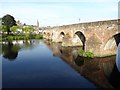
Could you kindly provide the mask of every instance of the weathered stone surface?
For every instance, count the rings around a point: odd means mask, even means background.
[[[72,46],[72,38],[68,35],[66,35],[63,39],[62,46],[69,47],[67,46]]]
[[[52,42],[61,42],[62,44],[62,46],[83,46],[83,43],[85,46],[85,50],[91,51],[94,52],[95,55],[97,56],[101,55],[100,56],[112,55],[116,53],[116,46],[115,48],[114,43],[110,43],[114,45],[110,46],[113,48],[108,48],[107,45],[106,45],[110,39],[116,35],[116,34],[120,33],[120,30],[118,30],[118,20],[109,20],[107,21],[90,22],[88,23],[81,23],[69,25],[60,26],[49,28],[48,28],[45,30],[43,32],[44,37],[49,40],[52,40]],[[85,39],[84,43],[82,42],[81,38],[75,37],[76,33],[77,32],[83,33],[81,35],[82,38],[82,35],[84,35]],[[115,38],[116,41],[119,41],[117,40],[119,39]],[[63,33],[65,34],[60,34]],[[107,49],[105,48],[107,47]]]

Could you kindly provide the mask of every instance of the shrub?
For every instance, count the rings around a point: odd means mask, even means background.
[[[9,36],[8,35],[7,40],[11,40],[9,41],[13,40],[13,36]]]
[[[91,52],[82,50],[81,48],[78,54],[81,56],[90,58],[94,58],[94,54]]]
[[[39,39],[43,39],[43,35],[36,35],[36,37],[34,38]]]

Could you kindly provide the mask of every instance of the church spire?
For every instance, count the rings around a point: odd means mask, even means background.
[[[39,21],[37,19],[37,26],[39,29]]]

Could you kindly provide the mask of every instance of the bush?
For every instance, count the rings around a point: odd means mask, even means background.
[[[43,35],[36,35],[36,37],[34,38],[39,39],[43,39]]]
[[[94,58],[94,54],[91,52],[82,50],[81,48],[78,54],[81,56],[90,58]]]
[[[12,40],[14,39],[13,36],[7,36],[7,38],[6,39],[11,41]]]

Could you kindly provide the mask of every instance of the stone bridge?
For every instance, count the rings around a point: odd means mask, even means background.
[[[45,38],[53,42],[61,42],[62,44],[62,46],[83,46],[83,50],[84,49],[87,51],[93,52],[95,56],[99,56],[99,57],[111,55],[115,55],[116,53],[116,48],[117,46],[120,39],[120,31],[118,29],[119,23],[118,25],[118,20],[110,20],[106,21],[101,21],[95,22],[83,23],[68,25],[58,26],[50,28],[45,28],[47,29],[43,30],[43,34],[44,38]],[[116,44],[117,42],[117,45]]]

